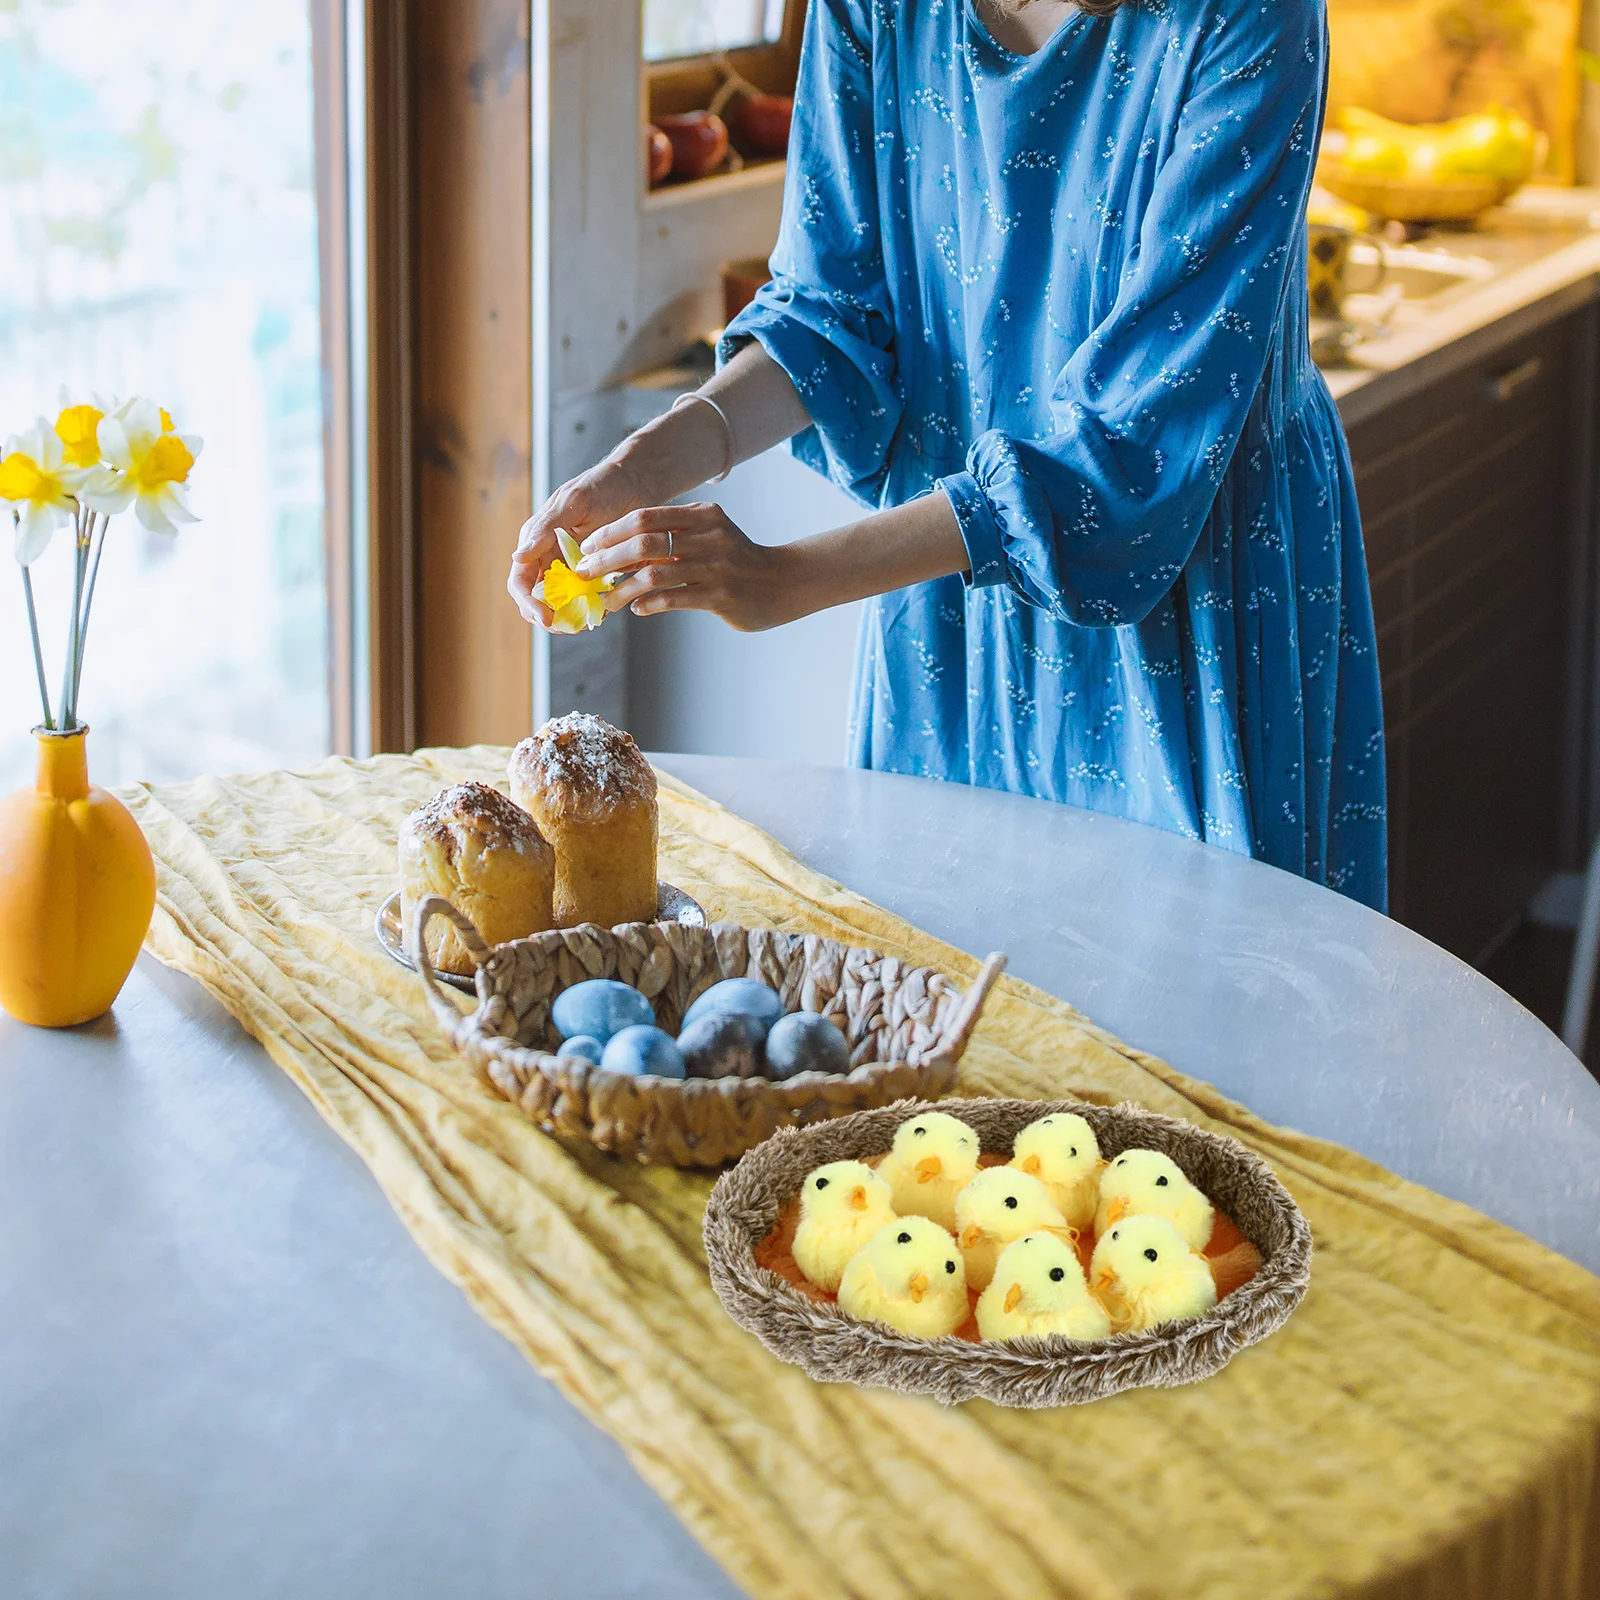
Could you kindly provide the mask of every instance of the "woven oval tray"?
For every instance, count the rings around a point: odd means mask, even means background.
[[[456,1048],[492,1088],[546,1130],[637,1161],[689,1167],[715,1166],[746,1153],[781,1128],[814,1123],[913,1097],[934,1097],[946,1092],[1006,958],[993,954],[966,994],[944,974],[832,940],[719,923],[708,928],[656,922],[556,930],[488,949],[468,918],[441,897],[421,901],[407,946],[440,1023]],[[846,1074],[805,1073],[781,1082],[760,1078],[693,1078],[681,1081],[623,1075],[554,1052],[560,1041],[549,1016],[553,999],[570,985],[592,978],[617,978],[638,988],[652,1003],[660,1026],[675,1034],[690,1003],[722,977],[755,976],[780,992],[786,1010],[810,1010],[842,1022],[853,1069]],[[477,962],[477,1009],[466,1017],[440,987],[422,933],[435,915],[451,918]]]
[[[1091,1402],[1133,1387],[1186,1385],[1219,1371],[1237,1352],[1277,1330],[1303,1298],[1309,1276],[1312,1235],[1304,1218],[1268,1165],[1237,1142],[1126,1103],[1112,1108],[1067,1101],[947,1100],[938,1105],[907,1103],[861,1113],[814,1128],[780,1132],[718,1180],[705,1213],[704,1240],[713,1285],[727,1312],[778,1356],[822,1382],[849,1382],[932,1396],[947,1404],[981,1397],[1005,1406],[1035,1408]],[[1263,1265],[1255,1277],[1199,1317],[1090,1343],[1058,1338],[975,1343],[955,1337],[926,1341],[850,1317],[835,1304],[811,1301],[754,1256],[811,1170],[827,1162],[884,1155],[901,1123],[931,1108],[953,1114],[974,1128],[984,1151],[1009,1156],[1016,1133],[1034,1120],[1057,1111],[1073,1111],[1090,1121],[1107,1160],[1134,1146],[1164,1151],[1262,1253]]]

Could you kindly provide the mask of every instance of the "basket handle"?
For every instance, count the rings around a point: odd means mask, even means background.
[[[443,896],[427,896],[418,906],[412,926],[405,934],[407,951],[424,985],[430,1006],[453,1043],[459,1045],[458,1034],[465,1021],[457,1007],[444,993],[438,981],[425,939],[426,926],[436,916],[445,916],[452,922],[475,963],[480,966],[488,959],[491,950],[471,921]]]
[[[975,1030],[988,996],[1007,965],[1008,959],[1003,952],[991,952],[976,979],[967,993],[940,1050],[941,1055],[949,1054],[958,1057],[963,1053]]]

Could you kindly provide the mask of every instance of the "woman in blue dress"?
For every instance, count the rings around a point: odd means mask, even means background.
[[[1327,36],[1319,0],[811,0],[773,280],[727,330],[715,379],[559,493],[524,527],[509,586],[530,621],[554,621],[532,592],[566,527],[583,542],[582,573],[620,576],[606,604],[648,614],[699,607],[752,630],[865,597],[851,739],[856,763],[1069,802],[1171,829],[1290,869],[1382,909],[1386,899],[1385,762],[1372,612],[1353,486],[1339,419],[1308,351],[1305,210],[1323,109]],[[755,544],[716,506],[667,502],[785,437],[800,458],[875,509],[854,525],[778,549]]]

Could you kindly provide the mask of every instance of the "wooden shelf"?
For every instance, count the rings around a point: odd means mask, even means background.
[[[782,157],[748,164],[740,170],[716,174],[702,179],[667,185],[647,192],[642,201],[642,210],[648,214],[674,210],[687,204],[782,186],[786,172],[786,162]]]

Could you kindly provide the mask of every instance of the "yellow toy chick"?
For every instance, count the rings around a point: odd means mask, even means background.
[[[877,1172],[892,1188],[894,1211],[901,1216],[917,1215],[929,1218],[951,1232],[955,1230],[955,1197],[976,1174],[980,1142],[972,1128],[951,1115],[930,1111],[903,1123]]]
[[[845,1267],[837,1302],[848,1314],[859,1319],[884,1323],[902,1333],[931,1340],[952,1334],[968,1319],[969,1311],[962,1257],[948,1233],[929,1219],[909,1215],[883,1226]]]
[[[1217,1304],[1216,1284],[1206,1259],[1192,1249],[1170,1222],[1158,1216],[1138,1215],[1121,1220],[1097,1241],[1091,1262],[1090,1279],[1092,1291],[1106,1306],[1117,1331],[1142,1330],[1170,1320],[1195,1316]]]
[[[1093,1222],[1098,1204],[1101,1163],[1098,1142],[1093,1129],[1083,1117],[1072,1113],[1054,1113],[1030,1124],[1016,1136],[1011,1166],[1040,1180],[1070,1227],[1084,1232]]]
[[[1126,1216],[1149,1215],[1167,1219],[1193,1249],[1203,1251],[1210,1239],[1214,1223],[1214,1210],[1208,1198],[1189,1181],[1171,1158],[1154,1150],[1130,1149],[1117,1156],[1101,1174],[1095,1229],[1098,1238]]]
[[[808,1175],[801,1189],[800,1216],[793,1243],[793,1257],[807,1279],[826,1291],[837,1292],[848,1261],[887,1223],[895,1219],[890,1187],[871,1169],[859,1161],[843,1160],[821,1166]]]
[[[1091,1296],[1076,1251],[1070,1243],[1052,1233],[1033,1232],[1007,1245],[999,1256],[993,1279],[977,1301],[976,1316],[980,1335],[985,1341],[1059,1335],[1078,1340],[1098,1340],[1112,1333],[1112,1322],[1101,1304]]]
[[[1064,1239],[1071,1237],[1064,1219],[1040,1181],[1008,1165],[982,1170],[956,1197],[957,1236],[965,1262],[967,1282],[980,1291],[987,1288],[993,1278],[1001,1249],[1029,1232],[1056,1229]]]

